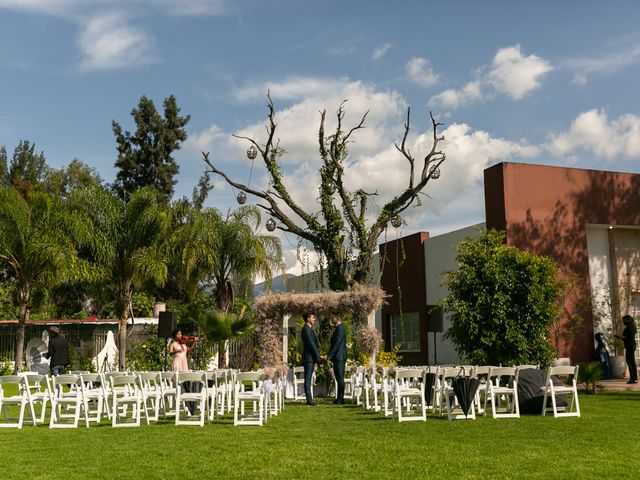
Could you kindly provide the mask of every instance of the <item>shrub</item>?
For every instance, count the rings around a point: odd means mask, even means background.
[[[563,284],[558,278],[558,269],[551,259],[505,245],[505,232],[489,231],[474,239],[468,238],[457,246],[459,269],[445,275],[445,284],[449,292],[443,301],[444,307],[450,315],[451,325],[445,336],[455,344],[458,353],[470,363],[488,365],[507,364],[533,364],[548,365],[555,354],[549,340],[549,328],[561,313],[557,300],[563,289]]]

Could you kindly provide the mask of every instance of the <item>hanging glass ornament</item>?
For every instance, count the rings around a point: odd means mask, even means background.
[[[276,223],[274,219],[273,218],[269,218],[266,223],[266,229],[270,232],[274,231],[276,227]]]

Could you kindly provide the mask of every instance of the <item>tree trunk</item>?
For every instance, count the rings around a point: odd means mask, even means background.
[[[128,318],[125,313],[119,320],[118,342],[119,354],[119,371],[126,371],[126,353],[127,331],[127,322]]]
[[[18,331],[16,341],[16,348],[14,360],[14,374],[18,374],[21,370],[24,357],[25,336],[26,324],[29,318],[30,310],[29,306],[30,296],[30,285],[28,282],[24,282],[18,289],[17,298],[19,306]]]
[[[121,293],[121,310],[119,318],[118,344],[119,352],[119,371],[126,371],[126,354],[127,332],[127,325],[129,308],[131,301],[131,290],[125,288]]]
[[[227,341],[220,341],[222,342],[218,342],[218,367],[219,369],[223,369],[227,368],[226,355],[226,345]]]
[[[20,306],[20,310],[18,322],[18,329],[16,341],[16,350],[14,360],[14,375],[17,375],[21,370],[24,357],[25,335],[26,326],[29,316],[29,307],[27,303],[22,303]]]

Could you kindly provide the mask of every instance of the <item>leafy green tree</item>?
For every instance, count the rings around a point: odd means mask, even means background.
[[[214,287],[213,291],[218,309],[225,312],[232,306],[238,292],[235,286],[244,283],[248,277],[251,281],[251,285],[257,275],[262,275],[269,283],[275,269],[284,270],[280,240],[275,236],[257,234],[255,230],[260,224],[261,218],[259,210],[252,206],[246,206],[230,212],[225,219],[221,219],[216,226],[217,233],[213,250],[212,274]]]
[[[167,263],[161,244],[168,230],[170,218],[166,208],[159,202],[157,193],[151,186],[134,192],[126,203],[111,193],[99,188],[82,189],[72,192],[71,202],[75,211],[81,212],[92,228],[93,234],[90,247],[86,249],[86,253],[100,268],[103,282],[114,287],[115,312],[119,320],[119,368],[124,369],[126,365],[126,344],[127,334],[126,327],[132,308],[132,296],[135,288],[141,288],[147,280],[163,285],[167,278]]]
[[[66,212],[63,205],[44,193],[29,193],[25,199],[14,187],[0,186],[0,259],[10,271],[14,280],[14,301],[18,311],[18,334],[15,357],[15,371],[19,373],[23,361],[25,326],[30,317],[31,307],[34,301],[34,292],[39,289],[48,288],[68,280],[93,278],[90,265],[78,258],[77,247],[84,244],[89,238],[91,233],[88,226],[78,221],[75,216]]]
[[[561,313],[558,300],[563,290],[563,283],[559,280],[557,267],[551,259],[505,245],[505,232],[489,231],[474,239],[468,238],[457,246],[459,269],[445,274],[445,284],[449,292],[444,301],[445,308],[450,315],[451,325],[445,336],[455,344],[458,353],[471,363],[489,365],[534,364],[547,365],[555,355],[549,340],[549,329]]]
[[[115,165],[118,170],[114,188],[121,199],[126,199],[135,191],[142,187],[153,186],[159,191],[163,202],[168,203],[174,193],[175,177],[179,171],[179,167],[172,154],[181,148],[181,144],[187,137],[185,127],[191,116],[182,116],[173,95],[164,100],[164,117],[158,113],[152,100],[142,95],[137,108],[132,109],[131,114],[136,125],[136,132],[123,131],[119,123],[112,121],[112,127],[116,139],[118,155]]]
[[[65,198],[69,196],[72,190],[76,188],[82,188],[97,187],[101,186],[103,182],[101,177],[95,168],[89,166],[78,159],[74,159],[68,165],[58,169],[48,169],[43,180],[43,188],[49,193],[54,196]]]
[[[47,174],[48,169],[45,156],[43,152],[37,153],[35,149],[35,143],[31,143],[27,140],[21,140],[15,148],[7,173],[7,183],[11,185],[25,198],[29,192],[39,190],[42,182]]]

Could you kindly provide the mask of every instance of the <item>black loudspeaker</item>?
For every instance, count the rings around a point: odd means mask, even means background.
[[[427,307],[428,332],[437,332],[441,333],[444,329],[444,321],[443,310],[440,306],[431,305]]]
[[[173,312],[164,311],[159,313],[158,332],[158,338],[167,338],[171,337],[172,331],[176,328],[177,324],[177,313]]]

